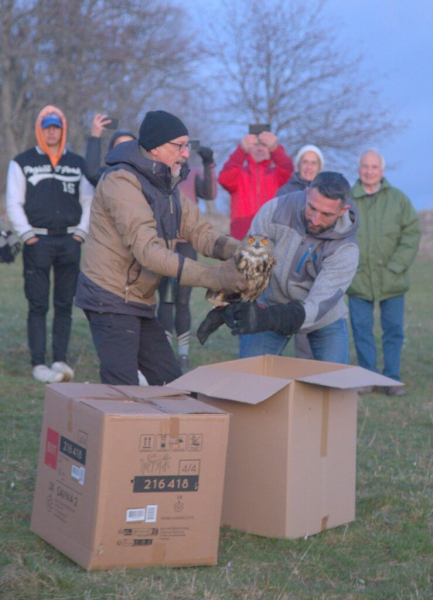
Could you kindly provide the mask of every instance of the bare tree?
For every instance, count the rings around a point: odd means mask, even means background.
[[[217,114],[221,125],[233,128],[240,125],[244,136],[248,122],[271,123],[272,129],[293,154],[305,143],[315,143],[339,164],[372,140],[378,141],[394,133],[397,128],[387,111],[381,107],[373,83],[360,74],[361,57],[341,47],[332,23],[326,22],[323,12],[324,0],[308,3],[302,0],[239,0],[233,3],[224,0],[219,23],[213,20],[207,40],[210,63],[217,71],[215,97],[219,99]]]
[[[0,168],[0,189],[4,189],[4,179],[8,160],[34,142],[34,123],[38,112],[45,104],[54,104],[63,110],[68,120],[68,139],[75,151],[82,152],[92,117],[97,112],[107,112],[120,118],[120,126],[134,128],[138,125],[145,111],[159,106],[163,100],[179,94],[185,95],[195,87],[192,76],[196,52],[192,42],[193,36],[187,35],[186,14],[183,9],[163,0],[129,0],[125,3],[112,0],[0,0],[0,141],[1,145]]]

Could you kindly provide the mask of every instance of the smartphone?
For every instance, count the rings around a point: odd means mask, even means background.
[[[111,119],[111,122],[104,126],[107,129],[115,130],[119,128],[118,127],[119,119],[114,117],[108,116],[107,115],[107,119]]]
[[[258,135],[263,132],[266,131],[270,131],[270,124],[250,124],[249,127],[249,134]]]
[[[190,140],[191,147],[191,151],[192,150],[197,152],[200,148],[201,147],[200,142],[199,140],[193,139],[195,140]]]

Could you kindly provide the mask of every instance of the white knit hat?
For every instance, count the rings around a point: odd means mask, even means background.
[[[319,159],[320,167],[319,172],[323,170],[325,164],[323,155],[320,149],[316,145],[307,144],[302,147],[298,152],[295,158],[295,167],[298,172],[299,170],[299,164],[303,155],[307,152],[312,152],[317,155]]]

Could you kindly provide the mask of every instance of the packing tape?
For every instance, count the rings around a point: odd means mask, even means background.
[[[74,402],[71,398],[68,403],[68,432],[72,432],[73,430],[73,404]]]
[[[326,389],[323,391],[322,410],[321,435],[320,450],[320,457],[327,457],[328,443],[329,414],[330,393],[330,389]]]
[[[153,565],[163,565],[165,562],[166,551],[165,544],[157,541],[154,541],[156,542],[152,545],[153,547],[151,560]]]
[[[179,439],[180,429],[180,421],[178,417],[170,417],[170,429],[169,431],[170,435],[170,439],[174,440],[178,440]]]
[[[326,530],[327,528],[328,521],[329,519],[329,515],[327,515],[322,518],[321,529],[322,532]]]
[[[160,422],[160,429],[159,427],[160,434],[169,436],[170,440],[178,440],[180,432],[180,421],[179,417],[175,416],[171,416],[170,418],[162,418]]]

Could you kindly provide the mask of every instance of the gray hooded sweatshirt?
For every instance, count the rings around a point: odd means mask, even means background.
[[[332,228],[317,235],[307,234],[305,216],[306,191],[299,191],[273,199],[265,204],[256,215],[250,227],[250,234],[266,236],[274,242],[275,246],[274,252],[277,263],[269,286],[258,299],[258,303],[269,306],[294,300],[302,300],[307,315],[300,332],[308,333],[329,325],[342,318],[347,318],[348,310],[344,300],[344,295],[356,272],[358,264],[359,252],[356,240],[356,231],[358,227],[358,218],[356,209],[352,203],[349,210],[340,217]]]

